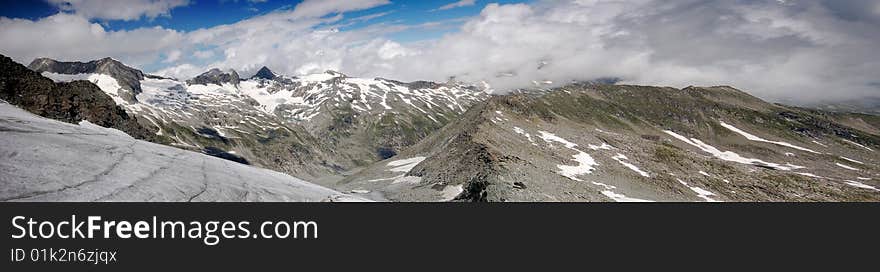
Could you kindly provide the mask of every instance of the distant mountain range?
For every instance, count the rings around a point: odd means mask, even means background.
[[[73,123],[85,120],[106,127],[116,128],[132,136],[241,163],[275,170],[367,199],[403,201],[880,201],[880,155],[880,117],[875,115],[817,110],[768,103],[731,87],[690,87],[682,89],[614,84],[612,80],[575,83],[552,89],[515,90],[504,95],[489,95],[483,85],[458,82],[403,82],[380,78],[354,78],[335,71],[299,76],[278,75],[265,66],[250,78],[243,78],[234,70],[213,69],[185,81],[147,74],[109,58],[87,62],[60,62],[49,59],[36,59],[27,68],[4,58],[2,99],[38,115]],[[83,95],[94,97],[106,94],[95,103],[79,101]],[[88,89],[75,95],[68,88]]]

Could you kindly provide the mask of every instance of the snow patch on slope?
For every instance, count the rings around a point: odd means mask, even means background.
[[[559,174],[576,181],[583,181],[576,176],[592,173],[595,169],[593,168],[599,164],[588,154],[576,148],[578,145],[556,135],[545,131],[539,131],[540,135],[539,137],[546,142],[557,142],[562,144],[566,147],[578,153],[572,156],[574,161],[579,164],[574,166],[564,165],[556,165],[560,170]]]
[[[722,151],[695,138],[688,138],[668,130],[664,130],[665,133],[679,140],[696,147],[712,155],[717,158],[727,161],[735,162],[743,164],[756,165],[761,165],[787,171],[803,168],[805,167],[789,164],[783,165],[774,163],[766,162],[758,159],[742,157],[741,155],[730,151]]]
[[[857,181],[846,180],[844,183],[850,186],[856,187],[858,188],[867,189],[875,191],[880,191],[880,189]]]
[[[576,176],[592,173],[596,169],[593,167],[599,165],[590,155],[576,148],[578,145],[554,134],[544,131],[539,131],[539,137],[547,143],[554,142],[561,143],[567,148],[578,153],[572,156],[574,161],[579,165],[568,166],[570,165],[556,165],[560,170],[559,174],[575,181],[584,181]],[[600,192],[607,197],[617,202],[650,202],[651,200],[640,199],[629,197],[623,194],[611,191],[617,187],[597,182],[592,182],[593,184],[605,188]],[[631,169],[635,170],[639,169],[633,165]],[[641,173],[641,170],[636,171]]]
[[[439,201],[450,201],[452,200],[463,192],[464,192],[463,185],[457,185],[453,186],[445,186],[441,193],[441,200]]]
[[[388,171],[397,172],[408,172],[418,164],[427,158],[426,157],[418,156],[412,158],[392,161],[387,164],[387,166],[394,167]]]
[[[864,165],[864,163],[860,161],[852,159],[846,157],[840,156],[840,158],[851,162],[859,164]]]
[[[121,87],[116,79],[108,75],[95,73],[87,74],[61,74],[49,72],[42,72],[43,76],[51,79],[55,82],[69,82],[77,80],[86,80],[91,82],[98,86],[100,89],[111,97],[117,105],[123,105],[127,104],[119,95],[118,93]]]
[[[619,153],[613,157],[612,158],[621,164],[634,171],[644,177],[650,177],[650,175],[636,166],[628,162],[624,161],[629,159],[624,155]]]
[[[707,202],[720,202],[710,197],[717,195],[714,193],[696,186],[691,186],[687,183],[681,179],[677,179],[678,182],[687,187],[694,192],[697,193],[697,196],[703,199]]]
[[[629,197],[623,194],[612,192],[614,191],[605,190],[600,192],[602,193],[602,194],[616,202],[653,202],[652,200],[648,200],[636,198]]]
[[[522,135],[533,145],[537,146],[537,144],[531,136],[532,135],[526,132],[521,128],[514,126],[516,127],[513,127],[515,133]]]
[[[782,146],[789,147],[795,149],[812,153],[819,154],[819,152],[806,148],[794,145],[789,143],[777,141],[773,141],[767,140],[762,138],[748,133],[722,121],[719,123],[724,127],[747,138],[748,140],[769,143]]]
[[[874,150],[868,147],[858,143],[845,139],[841,139],[844,141],[851,144],[865,149],[873,152]]]
[[[838,166],[842,168],[855,171],[859,171],[859,169],[854,167],[849,166],[844,164],[838,163],[834,163]]]

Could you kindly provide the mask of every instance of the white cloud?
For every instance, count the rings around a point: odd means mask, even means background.
[[[159,16],[168,16],[171,9],[178,7],[189,5],[189,0],[46,0],[51,4],[65,11],[71,11],[87,18],[92,18],[114,20],[136,20],[143,17],[150,18],[155,18]]]
[[[532,81],[552,80],[555,84],[606,77],[620,77],[625,83],[682,87],[690,85],[732,85],[763,98],[800,102],[849,99],[880,95],[880,59],[875,52],[880,40],[880,16],[873,11],[875,5],[844,1],[744,1],[581,0],[577,1],[540,1],[528,4],[488,4],[477,16],[466,18],[458,31],[431,40],[412,43],[395,42],[382,37],[398,31],[435,27],[436,23],[409,25],[382,22],[342,32],[335,28],[346,22],[340,12],[371,7],[387,1],[303,2],[293,10],[277,11],[238,22],[185,33],[159,28],[147,28],[129,31],[110,32],[77,16],[61,14],[38,20],[0,19],[0,51],[25,64],[38,55],[83,61],[111,55],[132,64],[168,61],[152,71],[181,78],[193,76],[213,67],[235,69],[246,75],[265,65],[277,72],[294,75],[333,69],[353,76],[382,77],[407,81],[418,80],[443,81],[450,77],[470,81],[486,80],[497,90],[532,86]],[[176,49],[181,52],[180,58],[169,58]]]
[[[207,71],[203,67],[199,67],[191,64],[187,63],[165,68],[155,72],[155,74],[170,77],[181,79],[186,79],[190,78],[194,75],[197,75]]]
[[[141,28],[129,31],[107,31],[99,24],[90,22],[85,18],[75,15],[60,13],[34,21],[22,19],[11,19],[0,16],[0,40],[4,40],[0,46],[0,53],[11,57],[18,62],[27,64],[36,57],[47,57],[65,60],[90,60],[110,56],[120,58],[133,65],[140,65],[152,62],[163,52],[178,46],[183,39],[184,35],[176,31],[159,27],[149,28]]]
[[[162,61],[166,63],[171,63],[175,62],[181,58],[182,52],[179,50],[171,50],[166,56],[165,60]]]
[[[206,59],[210,58],[214,56],[214,52],[209,50],[203,50],[199,51],[195,51],[193,54],[196,58],[201,59]]]
[[[392,3],[388,0],[357,0],[337,1],[315,0],[305,0],[295,6],[294,11],[292,15],[297,18],[308,17],[319,17],[327,14],[336,13],[342,13],[350,11],[361,10]]]
[[[460,7],[471,6],[475,5],[476,0],[462,0],[455,2],[444,5],[436,9],[435,9],[431,11],[446,10]]]

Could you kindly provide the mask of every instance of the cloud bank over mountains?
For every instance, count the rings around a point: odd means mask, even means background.
[[[801,103],[880,96],[880,58],[876,52],[880,41],[880,2],[867,0],[819,1],[746,0],[730,1],[686,0],[679,1],[631,0],[538,1],[526,4],[487,4],[478,15],[460,19],[464,23],[455,31],[434,39],[405,43],[389,39],[389,35],[402,31],[436,27],[449,22],[409,24],[392,21],[379,21],[363,27],[345,28],[352,21],[344,13],[390,4],[384,0],[336,1],[305,1],[290,9],[281,9],[234,23],[186,32],[159,27],[112,31],[90,20],[96,18],[124,20],[162,16],[175,6],[186,5],[187,1],[132,1],[134,2],[164,2],[114,16],[88,11],[87,0],[71,1],[70,11],[35,20],[0,18],[0,51],[23,63],[44,56],[66,60],[85,60],[111,56],[136,66],[157,66],[156,73],[183,78],[191,77],[212,67],[237,69],[245,76],[265,65],[280,73],[293,75],[335,70],[354,76],[443,81],[451,77],[467,81],[486,81],[497,90],[534,86],[532,81],[551,81],[557,85],[576,80],[616,77],[625,83],[682,87],[690,85],[732,85],[767,99]]]

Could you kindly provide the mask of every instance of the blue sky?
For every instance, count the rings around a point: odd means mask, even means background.
[[[116,2],[180,2],[172,7],[163,9],[163,14],[151,17],[142,13],[135,18],[109,19],[94,15],[94,11],[84,11],[63,8],[66,0],[25,0],[6,3],[0,11],[0,17],[23,19],[36,21],[58,14],[68,14],[82,16],[90,22],[100,24],[107,32],[120,31],[118,32],[158,27],[183,33],[212,28],[218,26],[235,24],[241,21],[281,12],[292,12],[304,1],[280,0],[120,0]],[[521,0],[463,1],[466,5],[456,5],[441,10],[442,6],[455,4],[460,0],[392,0],[387,3],[370,4],[368,8],[347,10],[343,12],[331,12],[321,17],[326,18],[341,15],[343,19],[325,24],[315,24],[315,29],[326,27],[335,27],[344,32],[357,30],[370,26],[380,25],[409,26],[436,23],[438,26],[405,28],[383,33],[382,38],[404,44],[437,39],[447,34],[456,32],[467,19],[479,15],[480,11],[489,3],[505,4],[530,2]],[[176,53],[173,51],[156,52],[157,58],[151,61],[133,60],[124,56],[115,55],[111,56],[134,63],[145,71],[156,71],[167,67],[169,63],[161,61]],[[215,54],[208,58],[183,57],[188,64],[201,65],[209,65],[221,59],[223,55]],[[206,52],[218,47],[211,44],[196,44],[191,49]],[[102,5],[88,7],[78,7],[84,9],[103,9]],[[343,5],[350,5],[356,0],[345,0]],[[380,2],[384,0],[357,0],[367,2]],[[125,4],[115,8],[126,9]],[[332,2],[322,0],[313,2]]]

